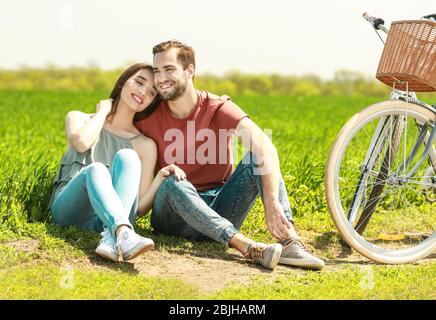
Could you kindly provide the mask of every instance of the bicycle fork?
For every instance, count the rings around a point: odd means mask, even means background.
[[[379,122],[371,140],[370,146],[367,153],[363,164],[361,167],[361,174],[358,181],[358,185],[356,191],[352,200],[350,210],[348,215],[348,219],[351,224],[354,224],[360,206],[367,186],[368,179],[371,173],[374,164],[378,158],[382,147],[386,138],[388,129],[389,126],[387,124],[389,120],[390,116],[386,117],[383,117]]]

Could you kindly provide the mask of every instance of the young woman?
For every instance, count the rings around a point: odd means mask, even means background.
[[[136,216],[147,213],[151,208],[156,193],[160,185],[167,176],[174,175],[180,180],[186,178],[185,173],[175,165],[164,167],[153,177],[157,153],[155,142],[144,136],[135,128],[133,121],[148,115],[157,107],[158,101],[157,92],[153,83],[153,68],[146,64],[135,64],[124,71],[114,86],[109,99],[100,101],[94,114],[88,114],[78,111],[72,111],[67,114],[65,127],[69,146],[61,161],[49,207],[51,212],[53,222],[62,226],[75,226],[80,228],[102,232],[102,238],[96,250],[97,254],[113,261],[118,261],[120,252],[124,261],[129,260],[154,247],[153,240],[136,235],[133,226]]]

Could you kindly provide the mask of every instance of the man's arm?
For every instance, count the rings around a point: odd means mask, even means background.
[[[250,119],[246,117],[239,121],[236,130],[236,135],[242,138],[243,147],[250,151],[255,155],[258,166],[258,173],[261,177],[263,196],[263,201],[266,223],[271,235],[280,240],[289,238],[293,230],[292,224],[287,220],[282,207],[279,202],[278,196],[279,192],[280,165],[277,151],[271,141],[261,129]]]

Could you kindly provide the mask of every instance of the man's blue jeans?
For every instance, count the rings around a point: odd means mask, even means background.
[[[114,235],[118,226],[123,225],[132,226],[136,218],[137,200],[141,170],[141,164],[137,153],[132,149],[122,149],[116,153],[113,159],[111,173],[103,163],[95,162],[85,167],[75,176],[69,182],[56,197],[51,207],[52,221],[62,226],[74,226],[85,229],[97,231],[102,231],[105,225]]]
[[[261,177],[257,172],[255,156],[249,151],[239,164],[227,182],[222,186],[198,193],[194,187],[188,180],[179,181],[173,176],[166,178],[159,189],[153,204],[151,223],[154,229],[166,234],[178,236],[197,241],[212,240],[222,243],[228,244],[230,240],[239,230],[258,196],[262,196],[262,188]],[[279,200],[289,221],[294,222],[288,199],[285,185],[282,176],[280,176],[279,185]]]

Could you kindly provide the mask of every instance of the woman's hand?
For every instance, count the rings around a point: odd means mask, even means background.
[[[186,173],[176,165],[173,164],[160,169],[157,175],[163,178],[167,177],[171,175],[177,176],[176,177],[178,181],[187,179],[186,178]]]
[[[104,99],[106,100],[101,100],[96,106],[96,113],[102,112],[107,115],[109,114],[112,108],[112,105],[113,99]]]

